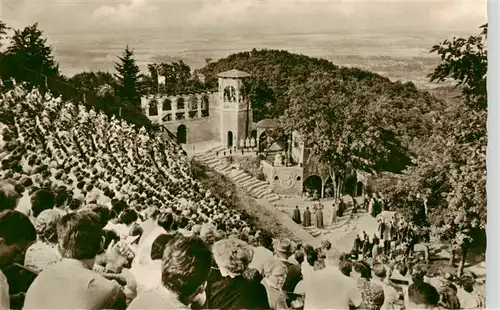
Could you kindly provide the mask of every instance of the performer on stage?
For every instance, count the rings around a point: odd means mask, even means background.
[[[308,227],[311,226],[311,214],[309,210],[309,207],[306,207],[306,210],[304,211],[303,218],[303,225],[304,227]]]
[[[323,206],[319,204],[318,209],[316,212],[315,221],[316,219],[316,226],[321,229],[324,228],[323,212],[322,211]]]
[[[300,209],[299,211],[298,207],[297,205],[295,209],[294,209],[292,218],[295,223],[300,224],[301,224],[301,220]]]

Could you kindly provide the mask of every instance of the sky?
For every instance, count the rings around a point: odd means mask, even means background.
[[[405,0],[391,1],[369,1],[339,0],[325,1],[285,0],[201,0],[197,1],[145,0],[98,1],[90,0],[0,0],[0,19],[6,22],[10,27],[19,28],[37,22],[46,33],[117,33],[140,29],[170,32],[186,29],[193,31],[207,31],[242,34],[249,31],[256,32],[295,33],[349,31],[402,31],[477,32],[477,27],[487,21],[486,0],[445,0],[409,1]]]

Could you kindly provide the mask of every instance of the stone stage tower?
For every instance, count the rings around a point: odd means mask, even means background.
[[[219,74],[218,78],[220,110],[220,137],[221,145],[231,149],[239,149],[239,143],[241,139],[251,138],[252,125],[253,121],[253,114],[250,100],[244,91],[243,83],[244,79],[250,77],[249,73],[233,69]]]

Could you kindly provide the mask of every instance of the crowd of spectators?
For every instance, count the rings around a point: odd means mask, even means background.
[[[407,261],[412,254],[390,259],[383,255],[332,254],[332,245],[326,240],[319,249],[284,238],[276,240],[267,232],[258,229],[236,210],[230,208],[224,199],[213,194],[192,177],[188,158],[179,146],[163,136],[136,129],[127,123],[75,104],[17,86],[0,97],[0,158],[1,162],[0,201],[0,309],[270,309],[392,309],[405,306],[409,309],[438,308],[454,309],[473,299],[474,280],[460,286],[431,284],[423,271]]]

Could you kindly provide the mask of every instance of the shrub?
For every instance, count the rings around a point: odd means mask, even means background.
[[[265,174],[261,171],[260,170],[258,174],[257,172],[256,178],[261,181],[266,181],[267,179]]]

